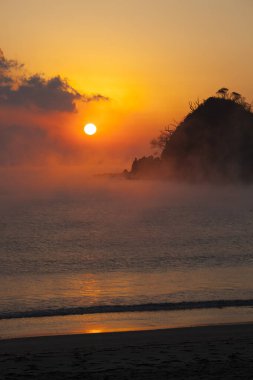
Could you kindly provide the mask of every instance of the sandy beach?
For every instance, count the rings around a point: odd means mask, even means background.
[[[113,379],[253,379],[253,324],[238,324],[236,325],[225,325],[132,332],[55,336],[5,340],[0,341],[0,379]]]

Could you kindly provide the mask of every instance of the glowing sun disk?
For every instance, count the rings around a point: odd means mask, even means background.
[[[97,129],[95,125],[91,123],[89,123],[85,125],[84,128],[84,132],[88,135],[94,135],[96,133]]]

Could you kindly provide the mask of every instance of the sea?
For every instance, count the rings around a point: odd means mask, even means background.
[[[48,190],[38,191],[31,188],[19,193],[18,187],[14,192],[4,191],[0,193],[0,339],[46,335],[153,329],[213,324],[253,322],[253,187],[249,185],[216,185],[175,183],[166,181],[138,181],[98,178],[73,187],[69,184]]]

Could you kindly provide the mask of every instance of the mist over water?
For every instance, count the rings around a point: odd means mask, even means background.
[[[1,238],[0,249],[1,262],[0,271],[0,284],[1,314],[49,311],[72,308],[109,305],[139,305],[151,303],[190,302],[217,300],[236,300],[253,298],[252,278],[253,272],[252,234],[253,226],[253,203],[251,186],[222,186],[192,185],[162,181],[132,181],[94,177],[65,172],[45,178],[41,174],[28,173],[22,178],[9,178],[1,192],[0,210],[1,214],[0,229]]]

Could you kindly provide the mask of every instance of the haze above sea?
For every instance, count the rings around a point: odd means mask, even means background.
[[[1,239],[0,244],[0,327],[11,318],[45,317],[66,315],[91,314],[121,311],[129,312],[134,306],[139,313],[153,303],[161,311],[169,307],[176,311],[184,303],[184,309],[190,309],[198,304],[203,309],[208,305],[212,308],[218,307],[215,302],[231,301],[231,306],[240,307],[232,302],[253,299],[253,233],[253,202],[251,186],[224,186],[188,185],[181,183],[97,179],[86,183],[80,188],[68,186],[42,192],[22,193],[17,196],[7,192],[1,193],[0,208],[1,215],[0,226]]]

